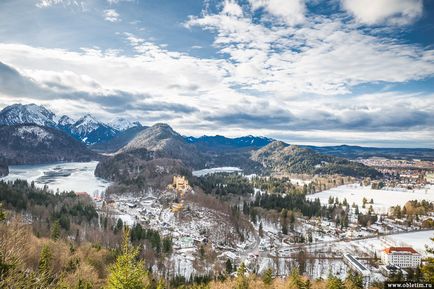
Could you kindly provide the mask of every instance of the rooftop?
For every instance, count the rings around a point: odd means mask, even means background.
[[[416,254],[418,254],[419,253],[412,248],[410,247],[390,247],[385,249],[384,248],[384,252],[387,254],[390,254],[394,252],[406,252]]]

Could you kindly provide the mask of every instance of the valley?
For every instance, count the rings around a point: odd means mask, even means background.
[[[0,201],[20,226],[29,226],[38,237],[49,238],[53,229],[59,222],[58,237],[78,246],[85,241],[109,251],[117,248],[125,228],[130,228],[130,238],[155,278],[171,282],[189,283],[197,278],[207,280],[232,277],[240,266],[253,276],[261,276],[271,271],[273,278],[289,278],[295,269],[310,280],[336,278],[344,280],[353,273],[344,255],[349,254],[360,261],[369,273],[369,284],[381,284],[392,277],[382,269],[386,264],[380,259],[386,247],[414,247],[424,261],[433,255],[425,249],[434,233],[434,163],[429,150],[401,151],[400,159],[386,157],[383,149],[378,158],[370,147],[366,155],[362,148],[351,149],[351,158],[339,148],[317,148],[289,144],[269,138],[249,136],[230,139],[223,136],[197,138],[182,136],[167,124],[158,123],[148,127],[125,119],[108,124],[100,122],[88,114],[76,122],[64,115],[56,122],[56,116],[43,107],[34,105],[14,105],[0,112],[0,163],[1,185],[12,193]],[[73,220],[81,215],[62,195],[77,202],[85,202],[87,210],[95,211],[87,224]],[[49,195],[54,195],[62,205],[45,206]],[[105,274],[101,273],[98,278],[92,276],[93,283],[104,282]],[[424,160],[412,159],[423,152]],[[402,274],[414,272],[403,268]],[[14,115],[18,109],[20,117]]]

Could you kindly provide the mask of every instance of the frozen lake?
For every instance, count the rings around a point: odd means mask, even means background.
[[[9,175],[0,179],[7,181],[12,181],[18,179],[27,180],[30,184],[33,180],[38,187],[46,185],[53,191],[64,191],[87,192],[89,195],[94,196],[104,192],[110,183],[94,176],[94,171],[98,163],[96,160],[91,162],[85,162],[59,163],[51,164],[29,165],[21,165],[9,166]]]
[[[218,173],[229,172],[227,173],[237,172],[241,172],[243,171],[239,168],[235,167],[215,167],[217,168],[212,168],[194,171],[192,172],[193,176],[197,176],[198,177],[203,176],[209,174]]]

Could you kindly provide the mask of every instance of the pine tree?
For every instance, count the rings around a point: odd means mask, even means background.
[[[262,278],[263,281],[265,285],[271,285],[272,281],[272,270],[273,269],[269,268],[264,272],[264,274]]]
[[[226,272],[227,274],[231,274],[233,272],[233,268],[232,263],[230,259],[227,259],[226,264],[225,262]]]
[[[282,234],[286,235],[287,233],[288,235],[288,218],[287,220],[288,211],[286,209],[282,209],[280,219],[281,226],[282,230]]]
[[[302,289],[304,284],[302,283],[304,283],[301,278],[299,270],[297,267],[292,268],[288,281],[289,279],[289,288],[293,288]]]
[[[2,208],[2,204],[0,202],[0,222],[5,220],[6,219],[6,215]]]
[[[350,271],[347,276],[345,281],[347,286],[346,287],[350,288],[359,289],[363,289],[363,280],[362,276],[359,275],[351,271]]]
[[[263,226],[261,221],[259,225],[258,233],[261,238],[263,237]]]
[[[57,220],[53,222],[51,230],[51,238],[54,240],[58,240],[60,237],[60,224],[58,220]]]
[[[160,278],[157,285],[156,289],[163,289],[167,288],[165,286],[164,280],[161,278]]]
[[[329,276],[326,283],[326,289],[343,289],[346,287],[342,284],[344,283],[337,277],[333,276]]]
[[[41,283],[45,284],[49,284],[51,280],[52,268],[52,254],[50,248],[46,245],[45,244],[41,251],[40,256],[38,268],[38,272],[40,277]]]
[[[247,277],[245,276],[246,270],[245,264],[243,263],[241,263],[238,269],[237,274],[236,285],[236,289],[248,289],[249,287],[249,285]]]
[[[138,249],[129,244],[130,236],[130,231],[127,226],[124,231],[121,253],[117,258],[115,264],[110,267],[110,274],[107,281],[106,289],[137,289],[150,288],[150,283],[148,277],[148,273],[146,272],[144,264],[136,260],[138,253]]]
[[[116,234],[121,231],[123,227],[123,223],[122,219],[118,218],[116,225],[114,229],[114,233]]]

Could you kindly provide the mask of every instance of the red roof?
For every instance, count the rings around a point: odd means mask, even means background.
[[[410,247],[390,247],[385,249],[384,248],[384,252],[388,254],[389,254],[393,252],[407,252],[415,254],[417,254],[419,253],[412,248]]]

